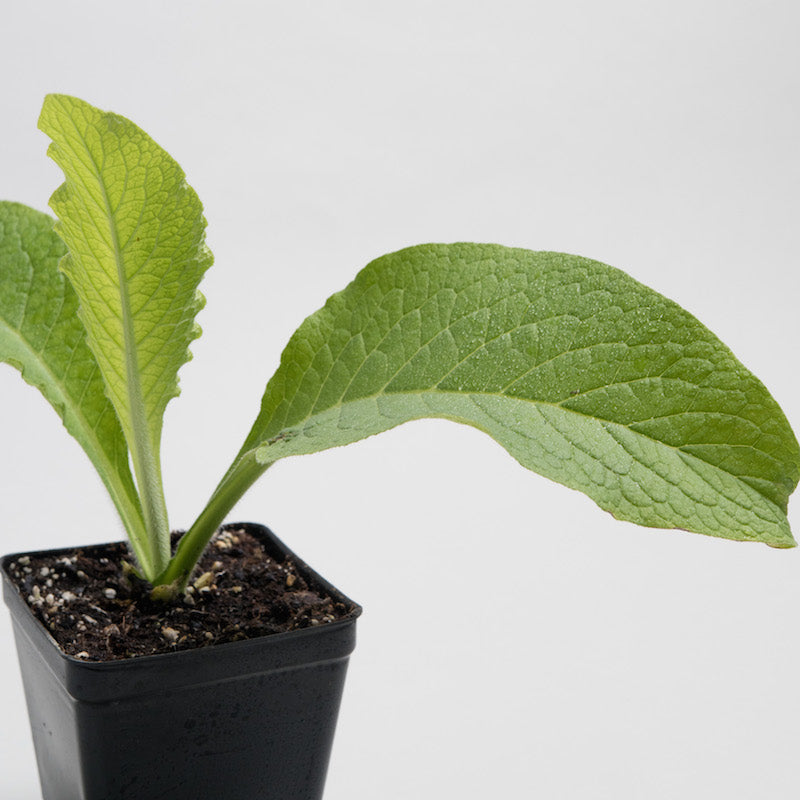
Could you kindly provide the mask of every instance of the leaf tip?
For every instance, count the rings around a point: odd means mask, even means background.
[[[63,111],[67,105],[73,105],[79,102],[77,99],[68,95],[56,93],[48,93],[44,98],[37,124],[38,128],[48,135],[55,115]]]
[[[786,530],[781,532],[781,535],[776,537],[772,540],[766,541],[766,544],[772,548],[777,549],[789,549],[797,547],[797,543],[787,525]]]

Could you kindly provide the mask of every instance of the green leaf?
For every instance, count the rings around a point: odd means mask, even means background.
[[[80,301],[80,313],[89,341],[129,445],[152,551],[149,555],[157,573],[169,557],[169,533],[161,479],[160,445],[163,414],[168,401],[178,394],[177,370],[190,358],[189,343],[200,334],[193,320],[204,302],[196,287],[213,260],[204,242],[206,224],[199,200],[177,163],[145,133],[126,118],[101,111],[79,99],[51,94],[46,98],[38,126],[53,140],[48,152],[65,173],[66,181],[52,196],[50,204],[60,220],[55,228],[70,250],[60,266],[72,282]]]
[[[527,468],[584,493],[618,518],[649,526],[683,529],[738,540],[757,540],[780,548],[794,544],[784,512],[800,473],[799,445],[780,408],[762,385],[713,334],[683,309],[614,268],[581,257],[473,244],[419,246],[380,258],[362,271],[355,281],[302,324],[283,353],[280,368],[267,386],[259,416],[227,480],[242,482],[278,459],[347,444],[416,418],[439,417],[472,425],[490,434]]]
[[[127,446],[113,407],[106,397],[96,360],[86,344],[84,328],[77,316],[78,300],[73,289],[58,269],[58,263],[67,249],[53,230],[53,220],[47,215],[16,203],[0,202],[0,360],[17,368],[28,383],[38,388],[58,413],[67,429],[85,450],[107,488],[133,541],[140,544],[143,540],[144,530],[140,506],[129,468]]]

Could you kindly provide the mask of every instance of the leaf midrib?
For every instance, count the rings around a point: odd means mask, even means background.
[[[430,389],[408,390],[397,392],[387,392],[383,391],[333,405],[323,411],[315,411],[297,423],[290,425],[283,425],[281,429],[270,435],[270,441],[285,431],[304,427],[313,417],[336,411],[351,403],[376,402],[381,398],[392,398],[406,396],[421,396],[435,394],[442,396],[451,396],[462,398],[484,397],[495,400],[524,403],[552,408],[569,415],[571,414],[604,426],[613,426],[627,431],[636,436],[677,453],[684,457],[703,464],[729,476],[744,488],[746,492],[756,492],[763,500],[776,508],[781,509],[773,500],[742,479],[744,477],[763,479],[758,476],[740,476],[683,449],[643,433],[623,423],[607,419],[566,407],[558,403],[542,400],[511,396],[492,392],[442,390],[434,387]],[[474,426],[471,422],[436,414],[437,417]],[[430,414],[410,417],[403,422],[435,416]],[[263,441],[251,449],[269,448],[269,443]],[[757,452],[765,452],[751,448]]]
[[[74,119],[72,123],[100,190],[113,251],[119,294],[125,352],[126,384],[131,422],[131,440],[129,444],[147,528],[149,532],[144,551],[157,566],[156,571],[160,570],[160,562],[169,558],[168,526],[160,486],[159,463],[145,408],[138,361],[137,345],[133,323],[127,275],[115,220],[115,215],[101,171]]]
[[[138,429],[138,424],[145,420],[143,394],[139,374],[135,334],[133,325],[127,274],[125,267],[125,261],[120,247],[118,231],[114,219],[115,213],[111,206],[106,186],[99,168],[91,153],[85,145],[84,137],[80,136],[80,140],[91,165],[96,180],[100,188],[110,235],[117,275],[117,286],[120,297],[128,392],[134,431]]]
[[[100,442],[95,427],[90,424],[81,410],[80,400],[76,401],[62,389],[66,373],[62,377],[53,372],[41,352],[18,330],[10,326],[4,319],[0,318],[0,331],[3,335],[15,340],[50,379],[48,387],[57,394],[57,402],[63,410],[69,409],[73,419],[80,426],[82,435],[90,445],[94,460],[102,466],[100,473],[107,481],[115,487],[115,493],[121,504],[128,509],[129,518],[134,521],[139,518],[138,511],[130,504],[128,494],[118,480],[116,466],[107,456],[106,451]],[[89,381],[85,381],[81,399],[85,393]],[[25,372],[23,365],[23,377]]]
[[[545,323],[564,318],[572,318],[582,325],[597,317],[605,308],[583,317],[569,311],[563,311],[515,325],[502,331],[496,335],[482,340],[479,345],[464,355],[445,373],[437,379],[439,384],[443,381],[478,352],[493,343],[528,328],[538,329]],[[387,385],[421,352],[432,345],[438,338],[448,333],[452,338],[452,328],[463,321],[489,311],[497,305],[505,303],[514,296],[522,295],[528,304],[532,304],[532,299],[523,291],[519,291],[512,295],[499,298],[490,306],[472,310],[450,319],[447,325],[424,342],[401,364],[397,367]],[[577,330],[568,348],[535,364],[524,373],[515,377],[505,390],[532,372],[564,356],[606,345],[622,345],[630,349],[629,341],[596,342],[577,348],[573,348]],[[343,394],[360,374],[368,358],[378,351],[392,333],[401,328],[404,321],[413,315],[422,313],[419,306],[403,312],[383,334],[380,338],[365,354],[361,367],[354,373]],[[481,278],[477,277],[472,283],[458,291],[448,287],[442,287],[426,299],[426,303],[431,302],[441,294],[452,291],[457,295],[468,291],[471,287],[480,283]],[[332,361],[325,377],[320,383],[320,389],[315,404],[321,393],[325,381],[338,363],[342,354]],[[357,302],[369,290],[367,286],[356,300]],[[357,335],[363,340],[363,331],[359,331]],[[672,302],[658,295],[666,303]],[[681,346],[681,342],[671,342],[677,346]],[[348,343],[357,337],[353,335]],[[345,345],[341,352],[347,350]],[[643,341],[643,345],[651,344]]]

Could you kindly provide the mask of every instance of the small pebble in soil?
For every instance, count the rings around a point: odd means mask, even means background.
[[[210,571],[206,571],[195,580],[193,585],[195,589],[200,590],[204,588],[208,587],[213,583],[214,579],[214,573]]]
[[[180,635],[178,631],[173,628],[167,626],[163,626],[161,630],[162,635],[168,642],[173,643],[177,642]]]

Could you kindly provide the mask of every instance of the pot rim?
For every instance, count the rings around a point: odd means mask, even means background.
[[[231,523],[221,526],[223,530],[246,530],[261,539],[267,551],[282,558],[291,557],[299,571],[314,584],[351,607],[351,611],[334,621],[311,627],[174,651],[102,661],[86,661],[66,653],[27,603],[8,574],[8,565],[22,556],[36,554],[58,554],[72,552],[79,547],[70,547],[8,554],[0,559],[5,600],[17,629],[24,634],[45,657],[51,669],[61,681],[70,687],[70,693],[82,694],[82,687],[91,674],[98,680],[103,674],[109,683],[115,683],[126,673],[145,673],[152,670],[166,673],[171,677],[166,682],[178,684],[194,666],[203,673],[212,659],[215,665],[212,670],[215,676],[224,674],[228,665],[251,662],[251,672],[262,671],[266,665],[272,663],[274,669],[289,669],[298,664],[307,663],[307,656],[314,650],[313,663],[337,659],[350,654],[355,644],[355,622],[362,612],[362,608],[322,577],[288,547],[267,527],[256,523]],[[103,547],[110,543],[87,545],[84,549]],[[349,635],[340,629],[353,627]]]

